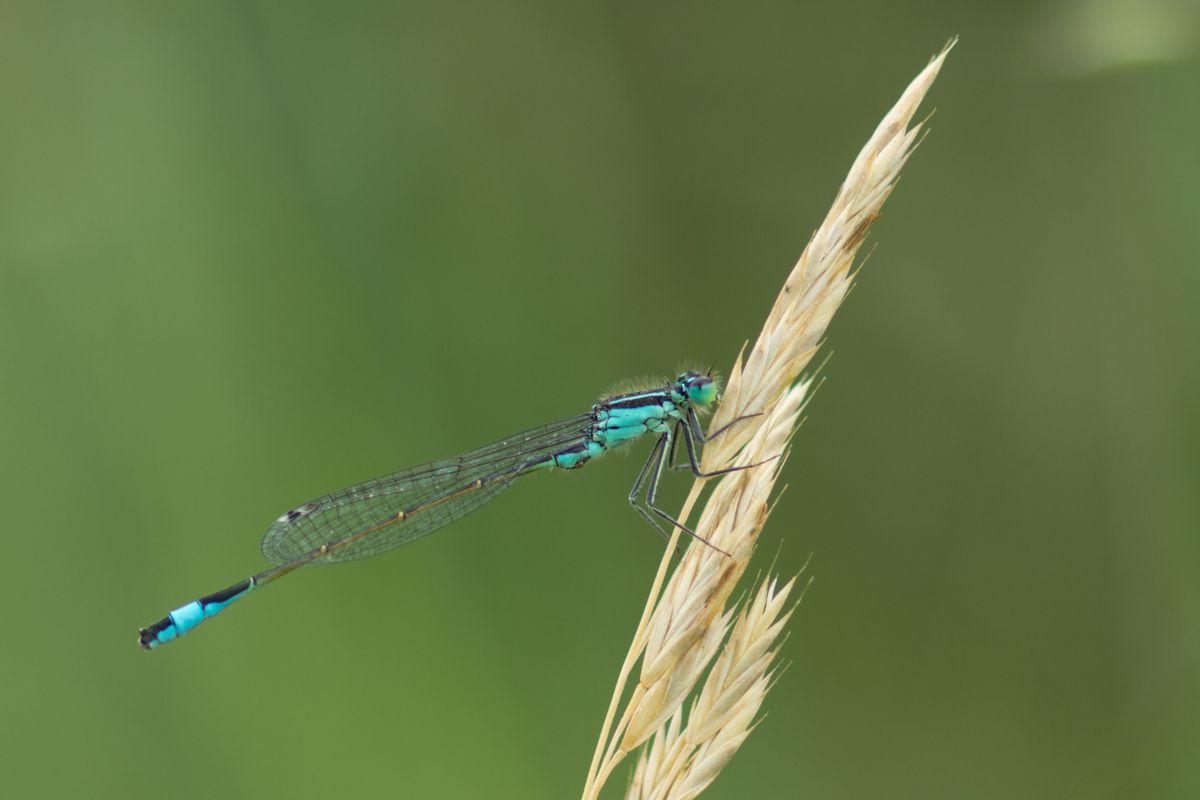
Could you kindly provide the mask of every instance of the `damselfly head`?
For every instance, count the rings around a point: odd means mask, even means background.
[[[687,371],[680,374],[677,379],[680,392],[686,396],[692,404],[700,406],[707,406],[716,400],[718,389],[717,384],[707,375],[694,371]]]

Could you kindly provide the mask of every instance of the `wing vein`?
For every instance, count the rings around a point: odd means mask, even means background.
[[[588,413],[524,431],[455,457],[437,460],[333,492],[296,508],[281,516],[266,532],[262,541],[262,553],[273,564],[283,564],[307,556],[327,544],[330,552],[314,559],[312,563],[335,563],[369,557],[403,545],[435,531],[476,510],[507,489],[529,464],[535,463],[591,435],[593,416]]]

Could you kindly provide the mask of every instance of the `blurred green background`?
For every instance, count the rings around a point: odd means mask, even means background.
[[[1188,798],[1200,795],[1200,495],[1197,226],[1198,14],[1194,3],[849,3],[8,3],[0,6],[0,326],[4,527],[0,758],[9,797],[577,797],[614,678],[662,546],[625,503],[637,457],[533,481],[437,537],[366,563],[301,572],[169,649],[139,652],[134,632],[175,606],[260,569],[259,534],[284,509],[322,493],[585,409],[609,382],[701,360],[727,365],[761,320],[860,146],[903,88],[950,35],[962,36],[925,108],[939,112],[872,236],[873,256],[829,335],[834,354],[783,478],[791,486],[765,533],[760,562],[793,573],[812,554],[813,583],[784,650],[792,664],[768,700],[769,714],[707,796],[715,798]]]

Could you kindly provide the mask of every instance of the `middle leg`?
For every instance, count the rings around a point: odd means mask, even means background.
[[[630,495],[630,502],[650,520],[647,509],[655,515],[700,542],[727,556],[732,557],[729,553],[721,549],[669,514],[656,506],[655,502],[659,481],[672,449],[670,429],[657,442]],[[645,508],[638,505],[636,500],[643,482],[647,484]],[[657,530],[663,531],[658,524],[654,523]]]

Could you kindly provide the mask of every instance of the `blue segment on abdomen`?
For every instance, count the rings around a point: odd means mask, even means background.
[[[172,620],[177,635],[181,636],[185,634],[205,619],[206,615],[203,607],[198,600],[172,611],[168,615]]]
[[[171,625],[161,629],[154,633],[154,638],[149,641],[149,647],[153,648],[157,646],[168,642],[176,638],[178,634],[175,626],[173,620]],[[168,620],[172,619],[168,616]]]
[[[581,466],[591,459],[603,454],[605,450],[603,443],[595,441],[589,441],[582,445],[577,445],[553,455],[553,465],[566,469],[570,469]]]
[[[171,623],[154,633],[154,637],[150,644],[154,646],[168,642],[189,632],[203,621],[219,613],[232,603],[242,597],[254,588],[256,584],[252,579],[248,579],[225,590],[191,602],[170,612],[167,618]]]

